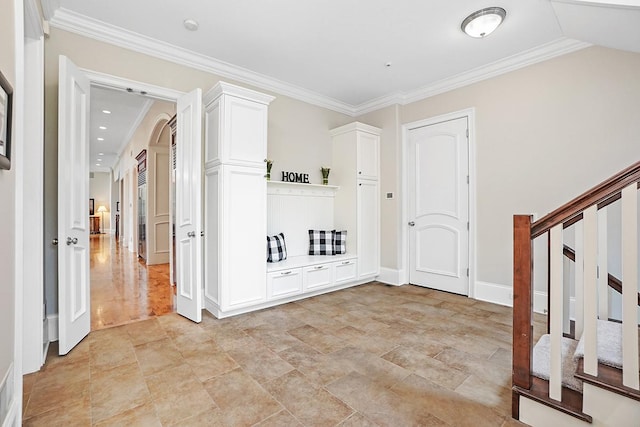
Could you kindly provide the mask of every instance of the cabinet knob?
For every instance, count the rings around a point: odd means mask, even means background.
[[[316,266],[315,268],[316,270],[320,270],[325,268],[325,266]]]
[[[361,175],[362,173],[362,171],[360,171],[357,173]]]
[[[281,275],[288,275],[292,273],[292,271],[285,271],[287,272],[282,272]]]

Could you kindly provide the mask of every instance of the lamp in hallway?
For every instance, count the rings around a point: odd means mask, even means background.
[[[99,212],[101,216],[101,220],[99,233],[102,234],[103,220],[103,213],[106,212],[107,212],[107,208],[103,205],[100,205],[97,210],[97,212]]]

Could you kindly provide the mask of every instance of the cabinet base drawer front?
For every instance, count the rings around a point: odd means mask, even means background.
[[[309,290],[333,285],[332,270],[330,264],[322,264],[324,265],[319,265],[307,267],[303,267],[303,277],[304,289]]]
[[[302,292],[303,286],[302,269],[291,269],[291,270],[272,272],[267,274],[268,297],[270,299],[293,295],[297,294]]]
[[[354,281],[357,276],[357,264],[356,260],[345,260],[347,261],[338,262],[334,264],[335,274],[335,283],[337,284],[345,282]]]

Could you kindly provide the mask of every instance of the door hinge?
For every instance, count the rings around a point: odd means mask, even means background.
[[[468,174],[466,177],[467,184],[471,183],[470,182],[470,177]]]
[[[466,274],[468,278],[469,277],[470,271],[468,267],[466,270]]]
[[[471,223],[467,222],[467,230],[470,230],[470,224]]]
[[[469,130],[467,127],[466,132],[466,137],[469,138]]]

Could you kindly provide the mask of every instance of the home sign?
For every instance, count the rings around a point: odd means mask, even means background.
[[[300,173],[294,172],[290,172],[282,171],[282,182],[305,183],[310,183],[309,178],[309,174]]]

